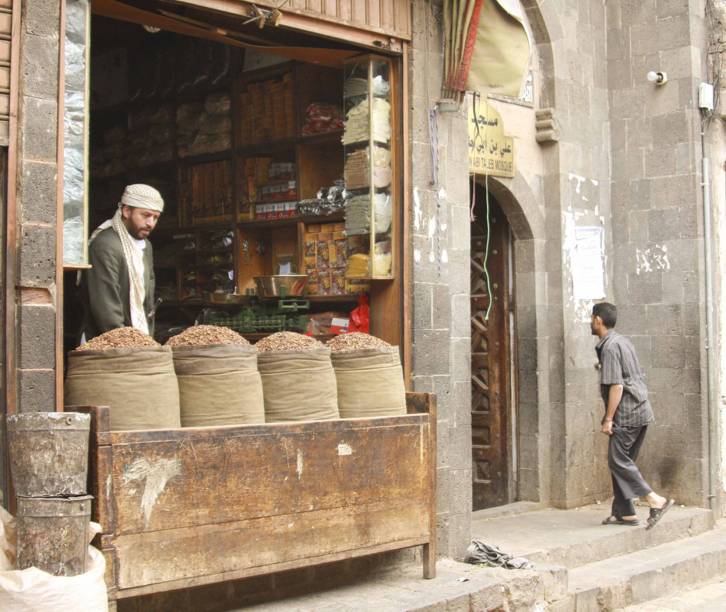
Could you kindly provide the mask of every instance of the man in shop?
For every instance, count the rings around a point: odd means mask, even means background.
[[[89,241],[89,261],[91,268],[86,272],[83,291],[84,311],[83,339],[87,341],[96,336],[116,328],[131,326],[146,334],[153,335],[154,286],[153,253],[148,237],[155,227],[164,207],[164,202],[159,192],[152,187],[142,184],[133,184],[126,187],[113,217],[102,224],[93,233]]]
[[[631,341],[614,330],[617,319],[617,308],[612,304],[604,302],[593,305],[591,321],[591,332],[599,338],[596,350],[600,375],[600,388],[606,411],[601,424],[601,432],[609,436],[608,465],[611,473],[614,496],[610,515],[602,523],[635,526],[639,524],[633,501],[643,496],[650,507],[646,530],[652,528],[673,505],[675,500],[665,498],[655,493],[644,479],[635,463],[650,423],[654,422],[654,414],[649,400],[643,372]]]

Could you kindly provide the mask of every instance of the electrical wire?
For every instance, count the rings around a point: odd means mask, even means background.
[[[485,203],[486,207],[485,212],[486,226],[485,245],[483,267],[487,290],[488,304],[484,317],[486,323],[489,318],[493,303],[493,297],[491,287],[491,278],[488,269],[488,259],[491,234],[490,215],[490,205],[488,179],[489,175],[485,166],[484,171],[485,181],[484,185],[485,189]],[[476,148],[476,143],[482,139],[478,118],[477,103],[479,96],[479,92],[473,92],[472,96],[472,106],[477,135],[474,140],[474,145]],[[475,215],[476,197],[476,176],[473,172],[471,175],[472,185],[471,191],[472,197],[472,205],[470,211],[470,220],[473,224],[476,219]]]

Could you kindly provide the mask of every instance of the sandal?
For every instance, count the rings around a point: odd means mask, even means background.
[[[611,515],[604,519],[601,524],[606,525],[615,525],[636,526],[640,525],[640,522],[637,518],[632,520],[626,520],[622,518],[615,515]]]
[[[655,526],[661,519],[666,512],[673,506],[675,502],[674,499],[669,499],[662,508],[650,508],[650,513],[647,522],[646,530],[648,530]]]

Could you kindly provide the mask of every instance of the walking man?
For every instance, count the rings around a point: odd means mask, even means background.
[[[646,530],[652,528],[673,505],[675,500],[665,498],[654,492],[644,479],[635,463],[649,424],[655,421],[641,367],[631,341],[614,330],[617,319],[617,308],[612,304],[604,302],[593,305],[591,321],[591,332],[600,338],[596,348],[600,373],[600,389],[606,409],[601,431],[609,436],[608,465],[611,473],[614,496],[611,513],[602,523],[634,526],[639,524],[633,501],[637,498],[644,497],[650,507]]]

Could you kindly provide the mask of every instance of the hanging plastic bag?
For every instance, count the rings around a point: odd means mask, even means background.
[[[351,312],[348,330],[349,333],[356,332],[369,333],[370,327],[370,314],[367,295],[361,294],[359,297],[358,306]]]
[[[16,612],[79,612],[108,612],[107,590],[104,578],[105,572],[105,560],[101,552],[92,546],[88,547],[88,569],[85,573],[75,576],[54,576],[35,567],[22,570],[15,570],[15,533],[14,518],[0,506],[0,609]],[[99,524],[90,522],[89,541],[102,530]]]

